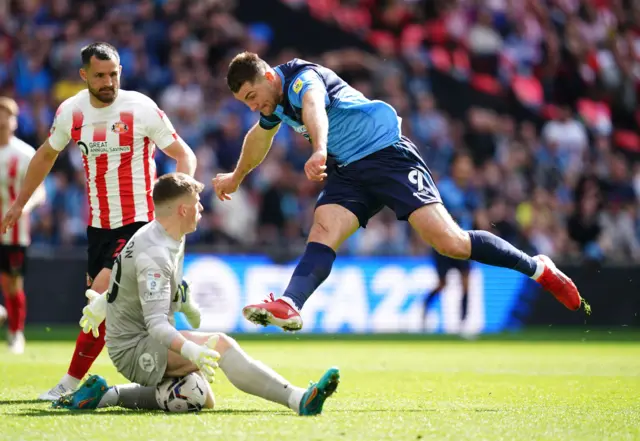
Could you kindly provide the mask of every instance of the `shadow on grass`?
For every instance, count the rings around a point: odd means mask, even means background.
[[[8,405],[29,404],[47,404],[46,402],[41,400],[35,399],[31,399],[29,400],[0,400],[0,406]]]
[[[184,416],[182,413],[171,413],[158,410],[146,411],[148,410],[131,410],[127,409],[101,410],[97,411],[91,410],[76,410],[72,411],[61,409],[55,409],[48,408],[44,409],[28,409],[13,414],[12,416],[25,417],[47,417],[51,416],[60,417],[65,417],[93,416],[103,418],[107,416],[158,417],[157,416],[173,417]],[[198,415],[202,417],[219,414],[234,415],[258,415],[262,414],[279,415],[291,415],[291,411],[275,411],[263,409],[248,409],[244,410],[240,409],[222,409],[224,410],[203,411]]]
[[[44,409],[29,409],[16,413],[11,416],[26,417],[34,417],[65,416],[69,417],[88,416],[104,417],[109,416],[155,417],[159,415],[165,416],[176,417],[183,415],[179,413],[172,413],[164,412],[159,410],[153,411],[118,409],[93,411],[94,410],[84,410],[70,411],[62,409],[55,409],[48,408]],[[285,410],[281,411],[276,411],[265,409],[219,409],[211,411],[204,411],[200,413],[200,417],[206,417],[209,415],[238,415],[242,416],[251,415],[296,416],[290,411]],[[340,414],[381,413],[428,413],[442,411],[439,409],[395,409],[382,408],[378,409],[337,409],[327,411],[326,415]],[[454,409],[448,411],[457,412],[494,412],[496,413],[506,411],[503,409],[494,409],[478,408],[476,409]]]

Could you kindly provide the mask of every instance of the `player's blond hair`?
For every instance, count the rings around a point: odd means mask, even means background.
[[[204,184],[201,183],[194,178],[184,173],[176,172],[166,174],[160,177],[155,184],[153,190],[153,201],[156,206],[166,203],[187,195],[194,194],[198,194],[202,192],[204,188]]]

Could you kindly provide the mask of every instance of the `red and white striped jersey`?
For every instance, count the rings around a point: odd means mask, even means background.
[[[154,156],[156,146],[163,150],[179,138],[170,121],[151,99],[139,92],[120,90],[116,99],[110,106],[95,109],[90,103],[88,90],[84,90],[60,104],[50,132],[49,143],[54,150],[62,151],[72,139],[82,151],[90,212],[88,224],[95,228],[115,229],[134,222],[154,220],[154,207],[152,199],[152,190],[156,175]]]
[[[8,211],[20,192],[23,180],[30,162],[35,153],[35,149],[16,137],[12,137],[8,145],[0,146],[0,217]],[[6,245],[13,245],[28,246],[30,243],[30,238],[29,213],[23,213],[13,228],[9,229],[4,235],[0,235],[0,243]]]

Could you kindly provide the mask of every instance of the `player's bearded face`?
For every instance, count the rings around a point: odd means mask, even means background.
[[[251,110],[255,112],[257,111],[265,115],[271,115],[275,110],[280,98],[278,90],[276,90],[274,82],[262,77],[252,83],[246,82],[235,95],[235,98],[245,103]]]
[[[274,88],[273,82],[269,81],[263,81],[264,90],[264,95],[265,97],[261,112],[266,115],[270,115],[274,112],[279,101],[278,93]]]
[[[116,99],[119,90],[121,67],[117,60],[99,60],[94,57],[91,61],[90,66],[85,71],[84,78],[88,89],[92,96],[102,103],[110,104]]]

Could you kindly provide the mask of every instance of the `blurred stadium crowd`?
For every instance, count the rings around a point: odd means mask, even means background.
[[[233,13],[237,5],[231,0],[151,0],[127,1],[19,0],[0,4],[0,95],[15,96],[21,107],[18,136],[36,147],[46,138],[57,104],[84,87],[78,76],[80,47],[95,40],[109,41],[119,48],[123,70],[122,87],[150,94],[169,116],[178,132],[195,151],[199,162],[197,178],[208,184],[215,173],[234,169],[245,132],[258,118],[228,93],[223,79],[230,56],[244,49],[257,52],[273,65],[297,56],[315,61],[334,69],[368,97],[383,99],[394,105],[403,119],[403,130],[419,145],[437,181],[450,174],[449,162],[456,151],[469,151],[476,163],[472,183],[483,204],[475,214],[475,223],[528,250],[568,259],[640,261],[640,164],[634,161],[634,150],[640,150],[637,132],[640,116],[636,109],[640,92],[640,4],[618,0],[404,0],[285,0],[289,7],[357,35],[371,44],[371,52],[349,49],[312,55],[272,44],[274,29],[264,23],[242,24]],[[309,155],[308,141],[283,127],[266,162],[251,175],[230,203],[216,201],[209,186],[203,198],[206,212],[199,231],[188,239],[201,244],[226,244],[236,249],[303,245],[319,186],[305,179],[302,167]],[[47,183],[48,203],[33,214],[34,244],[64,246],[84,243],[87,211],[84,178],[79,150],[71,147],[63,153]],[[385,210],[344,244],[345,254],[422,254],[427,252],[404,223],[395,222],[392,212]],[[470,106],[463,115],[447,112],[446,94],[437,94],[430,76],[434,70],[448,74],[491,96],[507,90],[537,118],[523,119],[484,106]],[[157,157],[159,174],[170,171],[170,162],[160,152]]]

